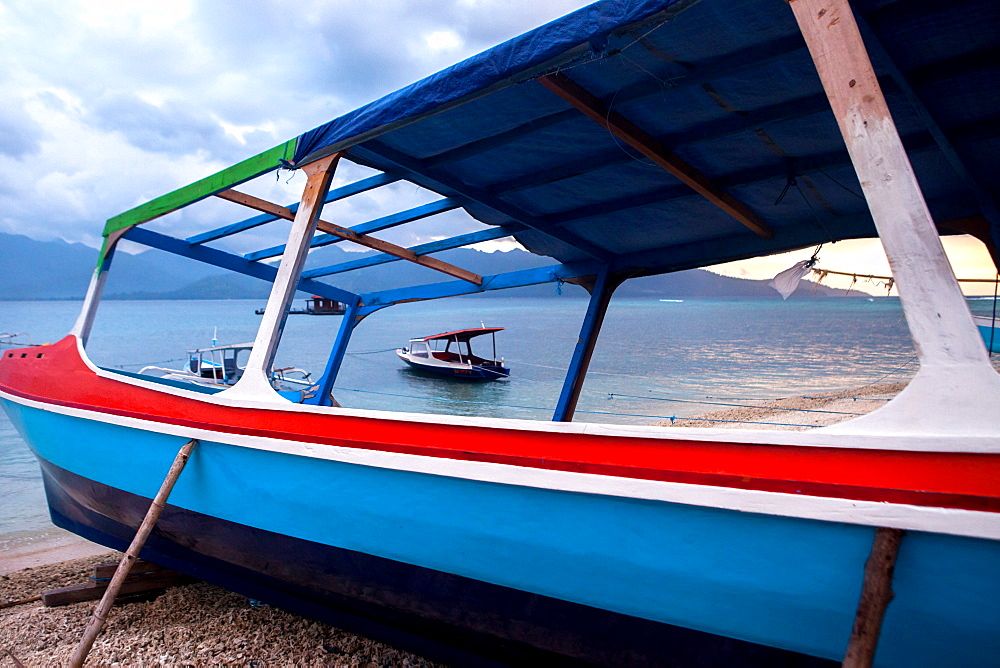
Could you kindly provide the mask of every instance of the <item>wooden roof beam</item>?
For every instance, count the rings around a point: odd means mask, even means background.
[[[672,92],[707,83],[719,77],[769,65],[780,61],[805,48],[798,36],[794,35],[761,45],[751,47],[719,58],[709,63],[702,64],[684,74],[669,77],[670,87]],[[499,147],[505,146],[539,130],[576,118],[572,108],[539,117],[496,135],[490,136],[426,158],[422,161],[425,166],[435,168],[474,156]],[[656,95],[662,95],[662,82],[658,80],[643,80],[616,92],[614,98],[620,104]]]
[[[435,270],[476,285],[482,285],[482,276],[431,257],[418,255],[412,250],[321,220],[317,224],[317,229],[343,239]],[[295,215],[290,209],[244,193],[230,189],[222,192],[216,193],[216,197],[239,204],[287,220],[293,220]]]
[[[709,179],[679,157],[671,153],[657,140],[619,114],[607,108],[603,102],[563,74],[558,73],[539,77],[537,81],[583,113],[592,120],[605,127],[616,137],[625,142],[690,187],[755,233],[764,238],[773,238],[773,230],[742,203],[720,188]]]

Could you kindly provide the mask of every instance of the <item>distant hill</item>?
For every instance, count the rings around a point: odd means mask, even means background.
[[[81,244],[70,244],[63,241],[39,242],[20,235],[0,234],[0,298],[7,300],[83,298],[96,262],[97,251]]]
[[[45,242],[37,241],[21,235],[0,234],[0,299],[11,300],[82,299],[86,293],[98,256],[98,250],[78,243],[69,243],[60,240]],[[154,251],[149,251],[134,255],[123,252],[116,253],[105,293],[110,298],[136,292],[158,293],[168,289],[175,289],[220,270],[188,259]]]
[[[267,299],[270,283],[228,272],[184,258],[153,250],[133,255],[121,251],[116,254],[105,292],[107,299]],[[20,235],[0,234],[0,300],[79,299],[84,296],[97,258],[97,250],[80,244],[70,244],[62,241],[40,242]],[[705,270],[690,270],[628,281],[615,292],[618,298],[707,298],[730,297],[781,299],[779,295],[763,281],[724,277]],[[398,261],[325,277],[323,281],[352,292],[369,292],[399,287],[439,282],[449,279],[438,272],[409,262]],[[521,250],[488,253],[470,249],[453,249],[434,256],[482,275],[488,275],[555,264],[551,258],[537,256]],[[353,253],[333,245],[315,250],[309,258],[308,268],[334,265],[366,257],[372,253]],[[556,285],[546,284],[511,290],[485,293],[492,297],[545,297],[557,294]],[[812,283],[804,284],[792,298],[842,296],[847,292]],[[563,294],[585,296],[583,289],[574,285],[562,285]]]

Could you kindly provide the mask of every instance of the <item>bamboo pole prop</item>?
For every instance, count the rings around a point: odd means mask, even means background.
[[[192,438],[180,449],[146,515],[124,556],[119,564],[105,593],[89,621],[83,636],[70,661],[70,667],[75,668],[82,667],[97,636],[102,629],[117,595],[129,573],[138,555],[157,521],[178,478],[185,466],[193,449],[198,441]]]
[[[872,665],[886,609],[893,597],[892,582],[894,568],[903,531],[898,529],[879,527],[876,532],[871,552],[865,566],[865,573],[861,595],[852,632],[842,665],[845,668],[868,668]]]
[[[7,608],[25,604],[42,600],[42,597],[39,595],[17,600],[0,603],[0,609],[5,609]]]

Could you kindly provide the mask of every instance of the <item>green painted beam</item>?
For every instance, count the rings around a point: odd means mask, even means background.
[[[141,224],[205,198],[278,168],[282,160],[289,161],[293,158],[297,139],[293,139],[205,178],[178,189],[109,219],[103,233],[105,237],[115,232]]]

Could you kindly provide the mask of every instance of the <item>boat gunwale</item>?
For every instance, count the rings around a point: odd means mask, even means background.
[[[653,425],[623,425],[607,423],[562,422],[516,418],[451,415],[298,404],[283,398],[275,392],[269,401],[232,397],[220,392],[211,395],[158,383],[154,377],[146,380],[104,369],[89,359],[79,338],[71,333],[53,346],[73,338],[79,361],[98,377],[207,404],[235,408],[257,409],[321,415],[325,414],[432,425],[476,427],[538,433],[575,434],[665,441],[688,441],[769,446],[793,446],[855,450],[877,450],[920,453],[965,454],[1000,454],[1000,443],[996,437],[973,434],[937,433],[896,433],[871,430],[848,434],[841,431],[829,432],[825,426],[805,431],[791,431],[760,429],[732,429],[685,427],[682,434],[670,428]],[[49,397],[37,397],[42,403],[54,403]],[[850,445],[843,444],[846,437],[852,441]],[[44,351],[51,348],[44,346],[36,349]]]

